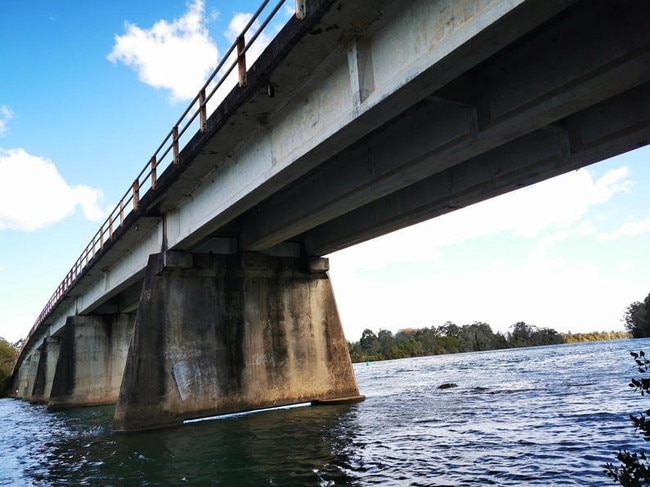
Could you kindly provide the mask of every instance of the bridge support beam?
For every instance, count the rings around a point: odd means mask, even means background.
[[[179,425],[186,419],[304,402],[361,400],[327,272],[327,259],[311,260],[275,257],[250,253],[221,255],[168,252],[150,257],[119,398],[116,409],[114,427],[115,431],[132,431]]]
[[[117,314],[108,315],[69,316],[64,327],[47,407],[54,409],[116,403],[133,328],[134,315]]]

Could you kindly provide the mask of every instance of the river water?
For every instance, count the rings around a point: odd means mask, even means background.
[[[650,397],[642,397],[628,386],[630,377],[638,376],[629,351],[650,348],[650,339],[616,341],[428,357],[355,365],[358,383],[367,401],[352,405],[295,408],[229,416],[217,420],[196,422],[176,429],[124,435],[111,433],[112,407],[87,408],[49,413],[45,408],[10,399],[0,400],[0,485],[67,486],[90,485],[97,486],[362,486],[366,485],[427,486],[498,485],[504,486],[615,485],[604,473],[604,463],[615,462],[618,449],[637,449],[642,443],[628,416],[650,407]],[[438,390],[440,384],[454,382],[458,387]]]

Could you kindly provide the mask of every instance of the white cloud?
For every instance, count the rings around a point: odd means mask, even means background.
[[[0,136],[4,135],[7,130],[7,125],[9,121],[13,118],[13,111],[8,107],[4,105],[0,105]]]
[[[431,262],[440,258],[445,247],[456,245],[479,237],[506,232],[518,237],[531,238],[538,237],[545,232],[569,229],[574,233],[594,233],[593,222],[582,221],[591,207],[607,202],[615,193],[628,191],[631,184],[628,178],[628,169],[624,167],[609,171],[595,180],[587,169],[581,169],[520,189],[401,230],[334,254],[333,258],[347,267],[362,268],[375,268],[384,264],[388,255],[392,261],[405,262]],[[408,249],[408,252],[399,252],[395,249]]]
[[[98,202],[102,195],[100,191],[83,185],[69,186],[50,160],[29,154],[22,148],[6,150],[0,149],[0,229],[14,229],[26,231],[32,231],[61,220],[73,213],[76,207],[80,206],[86,218],[90,220],[98,220],[105,216],[105,212],[99,208]]]
[[[630,220],[625,222],[615,230],[611,232],[604,232],[598,233],[598,238],[601,240],[615,240],[621,237],[637,236],[646,233],[650,233],[650,215],[648,217],[639,221]]]
[[[205,5],[203,0],[195,0],[188,5],[188,11],[181,17],[170,22],[163,20],[158,21],[150,29],[143,29],[134,24],[126,23],[124,35],[115,35],[115,44],[108,58],[111,62],[121,62],[135,70],[140,80],[153,87],[170,90],[172,101],[192,99],[198,92],[207,77],[216,66],[218,61],[218,48],[211,38],[206,26],[209,19],[205,16]]]
[[[252,13],[236,13],[231,20],[229,24],[228,28],[224,34],[230,43],[234,43],[237,37],[239,36],[246,26],[246,24],[250,21],[252,17]],[[257,26],[255,23],[252,27],[253,30],[255,30]]]
[[[594,265],[564,257],[556,252],[556,245],[575,236],[596,235],[599,221],[591,217],[590,209],[609,201],[615,194],[628,191],[631,184],[626,167],[609,171],[599,178],[594,178],[588,170],[582,169],[492,199],[338,252],[330,256],[332,281],[348,339],[357,340],[366,326],[375,330],[439,325],[450,319],[460,325],[479,320],[489,322],[495,330],[506,331],[512,323],[521,320],[540,326],[575,332],[620,328],[620,313],[635,291],[629,283],[616,281],[605,275]],[[454,268],[445,259],[454,255],[456,260],[467,251],[481,253],[475,267]],[[521,247],[522,254],[518,260],[502,254],[494,238]],[[487,247],[462,247],[483,237],[493,237]],[[590,302],[604,293],[608,298],[586,308],[576,303]],[[422,269],[404,278],[395,269]],[[640,224],[627,226],[627,231],[642,228]],[[520,240],[506,240],[514,236]]]

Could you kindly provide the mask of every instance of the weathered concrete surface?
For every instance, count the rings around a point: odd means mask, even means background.
[[[39,348],[39,354],[38,363],[34,380],[30,401],[34,403],[46,403],[49,399],[60,348],[60,339],[57,337],[47,337]]]
[[[70,407],[115,403],[117,399],[133,327],[134,315],[122,314],[116,315],[76,316],[69,317],[63,331],[58,357],[48,400],[48,408],[56,409]]]
[[[181,424],[184,419],[295,403],[340,398],[361,399],[355,379],[329,279],[320,259],[311,265],[303,259],[273,257],[250,253],[227,255],[194,254],[170,252],[151,256],[116,410],[114,428],[118,431],[139,430]]]
[[[28,353],[22,365],[14,374],[13,385],[14,393],[15,397],[30,401],[32,400],[32,395],[38,369],[38,363],[40,359],[40,352],[37,348]]]

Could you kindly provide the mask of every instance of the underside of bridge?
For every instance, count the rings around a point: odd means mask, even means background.
[[[512,35],[513,25],[507,31],[494,25],[483,34],[423,73],[410,88],[414,103],[405,109],[273,195],[236,218],[229,227],[243,249],[260,251],[286,241],[298,242],[308,255],[324,255],[512,190],[606,159],[647,144],[650,140],[650,31],[644,21],[650,14],[650,3],[636,0],[618,2],[592,0],[573,2],[532,2],[522,5],[542,16],[557,8],[557,13],[479,63],[463,70],[480,51],[502,42],[499,36]],[[377,109],[364,113],[356,123],[371,123],[386,116]],[[391,70],[391,66],[373,60],[371,70]],[[357,42],[355,49],[363,49],[364,43]],[[408,96],[396,92],[392,97]]]
[[[61,407],[117,401],[115,428],[126,431],[174,425],[188,418],[299,402],[360,399],[327,272],[326,254],[648,144],[650,135],[650,2],[640,0],[527,0],[523,1],[421,0],[406,2],[387,0],[312,0],[304,20],[292,19],[250,70],[246,88],[235,88],[181,152],[179,163],[161,173],[156,188],[142,197],[140,205],[67,297],[70,306],[56,308],[48,318],[54,332],[31,336],[14,375],[20,397]],[[137,246],[147,250],[129,274],[119,267],[124,261],[137,261]]]

